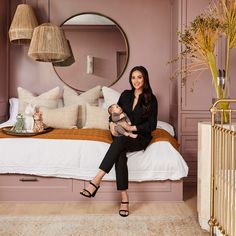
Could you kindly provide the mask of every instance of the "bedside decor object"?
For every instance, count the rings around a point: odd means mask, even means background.
[[[183,84],[184,84],[189,75],[193,72],[200,72],[206,69],[209,69],[211,73],[212,79],[216,93],[216,99],[228,98],[229,88],[228,84],[229,78],[230,54],[230,50],[236,46],[236,2],[232,0],[215,0],[210,4],[208,9],[203,13],[195,18],[190,24],[190,26],[186,27],[182,32],[178,32],[179,41],[184,47],[184,49],[176,60],[170,61],[173,63],[179,60],[183,60],[182,67],[173,74],[172,78],[177,78],[180,74]],[[225,72],[224,77],[224,89],[222,89],[222,84],[218,83],[218,77],[222,77],[218,72],[217,57],[220,56],[216,54],[216,44],[224,41],[226,42],[225,65],[222,66]],[[228,109],[228,103],[221,103],[219,105],[221,109]],[[227,115],[225,112],[224,117],[224,122],[227,123]]]
[[[39,109],[36,109],[35,113],[33,115],[34,124],[33,125],[33,132],[37,133],[42,132],[43,132],[44,128],[44,125],[42,117],[42,113],[37,110]]]
[[[24,112],[24,126],[26,131],[28,132],[32,132],[34,127],[34,120],[33,116],[36,111],[36,106],[33,104],[27,104],[27,105]]]
[[[15,124],[11,129],[11,131],[21,133],[21,132],[25,132],[26,131],[25,128],[25,123],[24,116],[22,114],[18,114],[16,118],[16,122]]]
[[[27,4],[22,4],[18,5],[12,21],[11,24],[9,31],[9,35],[10,41],[11,43],[20,44],[29,44],[31,40],[34,28],[39,25],[38,24],[38,23],[31,6]]]

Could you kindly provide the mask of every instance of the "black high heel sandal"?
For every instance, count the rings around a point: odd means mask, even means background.
[[[119,215],[123,217],[127,217],[129,214],[129,210],[119,210]],[[129,202],[121,202],[121,204],[129,204]]]
[[[100,186],[96,186],[95,184],[90,181],[89,184],[91,184],[94,188],[95,186],[95,189],[93,193],[89,192],[87,189],[83,189],[83,191],[79,193],[82,195],[89,198],[94,197],[95,197],[96,194]]]

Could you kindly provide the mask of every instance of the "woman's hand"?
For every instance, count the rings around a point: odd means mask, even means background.
[[[130,126],[129,131],[137,131],[137,127],[134,125],[132,126]]]
[[[115,131],[115,123],[114,122],[110,122],[109,124],[110,130],[112,135],[115,136],[116,132]]]

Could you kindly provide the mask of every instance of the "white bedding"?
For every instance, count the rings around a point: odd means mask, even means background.
[[[95,141],[79,140],[72,140],[24,138],[8,138],[4,139],[0,139],[0,173],[14,173],[31,174],[43,176],[51,176],[89,180],[97,173],[99,165],[109,147],[109,144]],[[129,180],[134,181],[163,180],[178,180],[188,175],[188,168],[186,163],[180,154],[167,142],[163,141],[154,143],[148,146],[146,150],[128,154]],[[115,180],[114,167],[109,174],[105,175],[104,180]]]

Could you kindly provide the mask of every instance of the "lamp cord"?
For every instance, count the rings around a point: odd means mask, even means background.
[[[48,0],[48,23],[50,23],[50,0]]]

